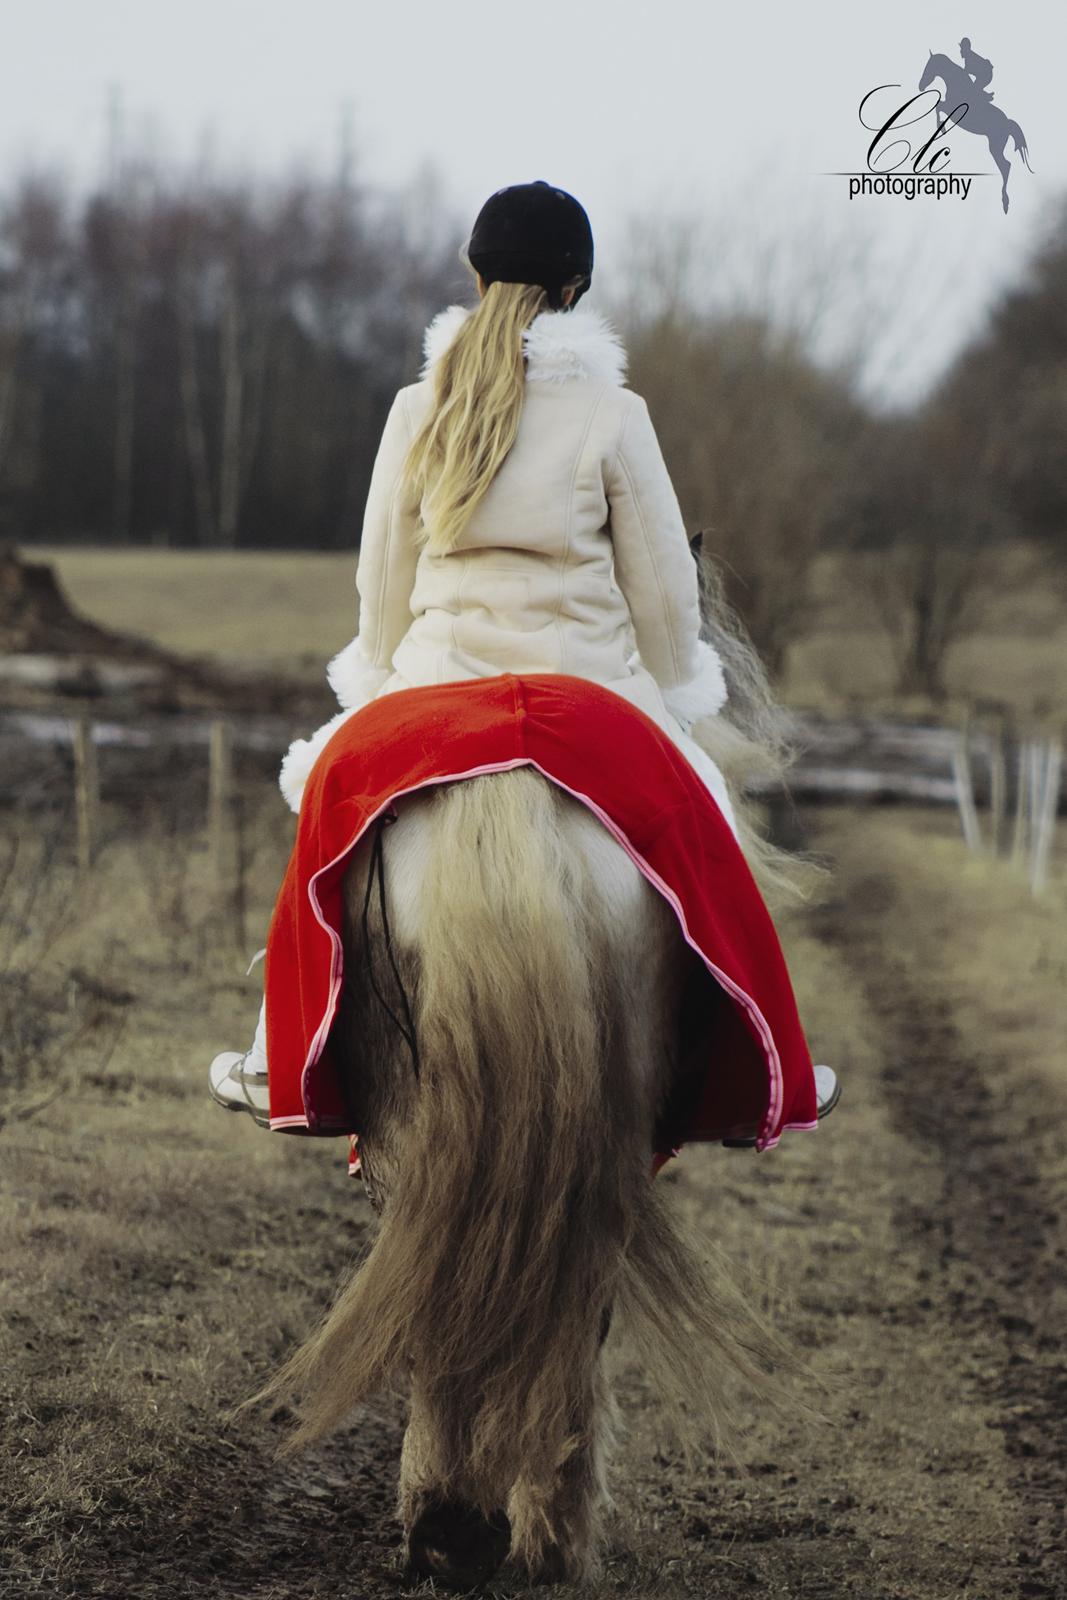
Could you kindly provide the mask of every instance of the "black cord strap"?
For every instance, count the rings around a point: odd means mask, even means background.
[[[377,823],[362,914],[363,947],[367,954],[367,972],[371,987],[376,997],[405,1040],[411,1053],[414,1075],[417,1081],[421,1075],[416,1034],[408,999],[394,955],[386,908],[384,877],[383,835],[384,827],[398,819],[395,808],[382,814]],[[389,962],[400,992],[406,1026],[395,1014],[378,988],[374,975],[369,934],[368,910],[375,872],[378,876],[379,892],[379,907]]]

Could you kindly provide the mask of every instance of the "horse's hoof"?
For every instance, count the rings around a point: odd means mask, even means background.
[[[510,1523],[505,1511],[495,1511],[487,1518],[476,1508],[462,1501],[434,1499],[425,1506],[411,1527],[408,1537],[408,1568],[423,1576],[436,1578],[459,1590],[472,1590],[493,1575],[508,1556],[511,1540]]]
[[[526,1570],[531,1586],[550,1586],[565,1583],[572,1575],[562,1550],[557,1546],[549,1546]]]

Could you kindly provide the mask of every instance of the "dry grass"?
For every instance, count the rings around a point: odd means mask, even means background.
[[[111,628],[141,633],[169,649],[212,655],[246,664],[314,670],[351,639],[357,625],[356,553],[219,553],[55,548],[36,552],[54,561],[73,602],[91,618]],[[1003,700],[1024,714],[1063,713],[1067,703],[1067,621],[1063,597],[1016,553],[1005,557],[1003,587],[990,606],[981,635],[961,641],[950,658],[948,682],[954,701]],[[781,692],[790,703],[839,710],[862,704],[894,704],[892,652],[876,614],[862,615],[863,595],[850,585],[847,559],[827,556],[819,561],[816,586],[818,609],[811,636],[791,649]],[[918,701],[904,709],[919,712],[929,709]]]
[[[356,555],[307,552],[237,553],[126,549],[122,550],[32,548],[24,554],[53,561],[71,602],[89,618],[109,628],[139,634],[168,649],[253,665],[285,666],[322,665],[330,654],[347,644],[357,629],[358,599],[355,589]]]
[[[1025,873],[1006,862],[963,852],[954,815],[920,812],[911,815],[906,826],[889,811],[868,815],[862,831],[862,849],[872,870],[877,865],[900,886],[912,936],[902,942],[898,954],[916,981],[936,982],[939,995],[967,1036],[968,1046],[988,1060],[1006,1063],[1000,1094],[1008,1094],[1019,1069],[1040,1077],[1053,1099],[1065,1091],[1064,1034],[1067,1016],[1067,843],[1062,825],[1058,830],[1051,882],[1046,893],[1035,899],[1029,893]]]
[[[81,878],[74,863],[69,818],[56,815],[35,833],[23,817],[4,829],[3,845],[20,840],[1,905],[0,958],[9,1003],[0,1089],[2,1340],[0,1399],[5,1419],[1,1501],[18,1545],[6,1553],[28,1594],[32,1577],[61,1589],[83,1544],[139,1538],[175,1488],[209,1460],[216,1481],[247,1454],[248,1444],[221,1416],[316,1309],[361,1236],[362,1219],[344,1208],[327,1219],[316,1197],[345,1171],[339,1145],[269,1139],[214,1107],[203,1090],[206,1064],[216,1049],[243,1044],[256,1020],[257,980],[243,977],[248,952],[235,949],[231,914],[217,899],[205,840],[164,812],[151,819],[107,818],[110,841],[93,873]],[[290,831],[280,800],[268,793],[251,830],[252,923],[265,926]]]
[[[76,875],[68,818],[5,819],[0,856],[17,831],[23,841],[0,902],[0,1004],[11,1003],[0,1084],[2,1200],[0,1348],[0,1593],[22,1596],[124,1595],[172,1600],[205,1586],[212,1595],[313,1600],[337,1593],[337,1569],[355,1574],[364,1600],[397,1593],[390,1512],[399,1439],[397,1405],[386,1398],[333,1446],[295,1468],[271,1463],[278,1422],[225,1417],[314,1318],[367,1225],[363,1199],[344,1174],[341,1144],[271,1137],[212,1106],[202,1083],[212,1051],[245,1040],[259,995],[211,881],[206,846],[179,795],[153,818],[108,818],[107,847],[88,880]],[[942,1243],[953,1206],[942,1150],[922,1136],[921,1113],[900,1086],[940,1072],[940,1058],[909,1059],[887,1026],[905,1006],[949,1018],[992,1099],[981,1137],[1006,1140],[1009,1164],[1025,1158],[1048,1214],[1064,1215],[1062,1036],[1066,883],[1062,849],[1049,899],[1036,905],[1008,870],[967,859],[948,815],[824,812],[815,841],[840,859],[828,909],[796,912],[782,930],[816,1053],[841,1067],[847,1096],[817,1135],[793,1134],[766,1157],[693,1148],[660,1180],[757,1288],[758,1299],[827,1379],[830,1424],[755,1414],[738,1442],[741,1464],[687,1472],[664,1442],[638,1372],[625,1372],[622,1396],[631,1431],[618,1481],[621,1516],[605,1583],[585,1594],[737,1597],[757,1592],[990,1598],[1017,1591],[1023,1549],[1034,1581],[1045,1540],[1010,1441],[1024,1403],[1006,1379],[1054,1360],[1063,1309],[1041,1275],[1063,1246],[1064,1222],[1048,1222],[1040,1252],[1004,1253],[1034,1335],[1000,1333],[996,1259],[964,1248],[965,1216],[955,1215],[954,1257]],[[260,942],[292,823],[268,786],[249,806],[248,946]],[[1041,1456],[1047,1483],[1063,1485],[1063,1470]]]

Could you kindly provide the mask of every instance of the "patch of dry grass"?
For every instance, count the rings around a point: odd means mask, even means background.
[[[205,1068],[215,1050],[245,1044],[254,1027],[260,979],[244,977],[248,951],[236,949],[230,910],[218,901],[206,839],[164,817],[107,821],[110,840],[93,872],[81,877],[74,862],[69,818],[55,817],[35,833],[19,818],[20,845],[0,908],[0,962],[11,1003],[0,1084],[0,1264],[0,1404],[5,1418],[0,1497],[18,1545],[7,1554],[24,1581],[66,1582],[88,1537],[135,1537],[201,1459],[215,1476],[270,1443],[267,1423],[245,1432],[222,1418],[318,1310],[362,1236],[364,1221],[337,1142],[267,1138],[246,1119],[226,1116],[206,1096]],[[291,827],[277,796],[268,792],[252,826],[249,925],[265,929]],[[344,1199],[328,1214],[320,1201],[332,1186]]]
[[[1067,1085],[1064,1058],[1067,1029],[1067,829],[1057,827],[1048,889],[1037,899],[1030,894],[1026,873],[1007,862],[964,851],[953,813],[921,811],[910,814],[906,826],[890,811],[870,813],[862,829],[862,851],[870,867],[878,866],[898,884],[907,901],[910,937],[900,943],[899,956],[926,985],[933,983],[974,1053],[1008,1063],[1003,1090],[1008,1093],[1013,1066],[1044,1078],[1051,1096],[1059,1097]]]
[[[129,549],[122,550],[34,547],[24,554],[54,562],[71,603],[93,621],[115,630],[138,634],[169,650],[264,667],[320,666],[352,638],[357,626],[358,598],[355,589],[357,554],[309,552],[236,553]]]

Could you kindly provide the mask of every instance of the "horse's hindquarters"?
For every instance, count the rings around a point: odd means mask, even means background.
[[[383,834],[390,956],[378,915],[376,887],[372,889],[366,935],[362,918],[371,853],[369,839],[361,845],[346,877],[345,992],[337,1024],[360,1143],[380,1181],[413,1110],[415,1085],[411,1048],[383,1003],[400,1019],[404,1015],[395,964],[409,1000],[429,1004],[422,973],[427,960],[439,972],[450,955],[459,962],[449,981],[472,996],[481,984],[493,988],[511,975],[522,1003],[503,1017],[498,1054],[530,998],[538,960],[553,929],[547,891],[557,894],[554,931],[562,969],[587,969],[591,1007],[633,1064],[654,1108],[670,1082],[679,998],[689,956],[674,913],[592,811],[530,766],[411,793],[397,802],[398,821]],[[494,885],[510,884],[510,892],[494,905]],[[429,1024],[416,1018],[416,1031],[421,1040]]]
[[[509,1515],[513,1553],[534,1577],[589,1575],[598,1545],[611,1406],[600,1364],[603,1332],[614,1309],[627,1320],[649,1377],[698,1407],[711,1397],[723,1353],[742,1367],[748,1356],[731,1352],[727,1313],[648,1176],[657,1114],[674,1081],[694,961],[671,908],[592,813],[529,765],[402,796],[397,821],[382,833],[389,950],[375,892],[366,897],[370,842],[358,850],[345,881],[345,987],[331,1043],[382,1207],[382,1224],[372,1249],[318,1331],[287,1365],[303,1392],[301,1438],[314,1438],[341,1422],[358,1402],[400,1375],[410,1381],[412,1410],[401,1469],[401,1505],[414,1564],[443,1561],[436,1571],[480,1571],[500,1542],[501,1517]],[[452,1551],[436,1509],[464,1506]],[[487,1548],[470,1549],[471,1530],[486,1532]]]

